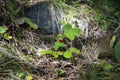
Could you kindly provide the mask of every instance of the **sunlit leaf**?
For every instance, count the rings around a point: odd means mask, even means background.
[[[0,34],[6,33],[5,32],[9,29],[3,26],[0,26]]]
[[[70,51],[75,53],[80,54],[80,50],[79,50],[76,48],[69,48]]]
[[[56,53],[59,55],[63,55],[63,52],[59,51]]]
[[[116,40],[116,35],[112,36],[112,39],[110,41],[110,47],[112,48]]]
[[[72,25],[69,23],[67,23],[64,27],[64,32],[65,36],[71,40],[74,40],[75,37],[72,30]]]
[[[12,35],[11,37],[10,34],[6,33],[5,32],[4,37],[7,41],[8,40],[12,39]]]
[[[79,36],[82,32],[83,31],[78,28],[72,28],[72,25],[69,23],[67,23],[64,27],[64,33],[67,38],[71,40],[71,41],[75,39],[75,36]]]
[[[59,42],[55,42],[54,47],[55,50],[58,50],[59,48],[64,46],[64,43]]]
[[[17,73],[17,75],[20,79],[21,78],[25,76],[25,73],[23,72],[19,72],[21,73]]]
[[[32,80],[33,79],[32,75],[27,75],[25,78],[25,80]]]
[[[52,55],[55,57],[53,58],[58,58],[59,56],[55,51]]]
[[[72,52],[71,51],[68,51],[64,52],[63,56],[66,58],[71,58],[72,56]]]
[[[40,51],[40,54],[44,55],[47,54],[52,54],[54,52],[51,50],[44,50]]]

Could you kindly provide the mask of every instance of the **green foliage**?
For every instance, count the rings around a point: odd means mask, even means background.
[[[116,44],[114,50],[115,54],[114,52],[116,58],[119,63],[120,63],[120,39]]]
[[[77,49],[72,47],[68,49],[70,50],[68,51],[79,54],[81,52]]]
[[[4,34],[8,29],[8,28],[4,26],[0,26],[0,34]]]
[[[20,80],[27,75],[26,74],[25,72],[20,72],[15,75],[20,79]]]
[[[57,50],[61,47],[64,47],[64,43],[59,42],[55,42],[54,47],[55,50]]]
[[[111,48],[113,47],[116,40],[116,35],[113,35],[111,39],[109,44]]]
[[[57,52],[50,50],[44,50],[40,52],[42,55],[50,54],[51,55],[55,58],[58,58],[59,56],[59,54],[62,55],[60,53],[63,53],[61,52],[57,53],[59,52]]]
[[[64,27],[64,34],[58,34],[56,38],[56,42],[54,44],[54,50],[44,50],[40,52],[42,55],[50,54],[51,55],[55,58],[59,58],[57,57],[62,56],[67,59],[71,58],[73,53],[80,54],[80,50],[77,49],[73,47],[69,47],[66,51],[60,51],[59,48],[64,48],[65,46],[64,40],[63,40],[65,37],[69,39],[71,41],[73,41],[77,35],[78,37],[82,32],[80,29],[76,28],[72,28],[71,24],[67,23]]]
[[[105,61],[102,63],[103,70],[104,69],[106,71],[108,71],[112,69],[113,67],[111,64]]]
[[[119,24],[119,21],[120,19],[116,17],[119,17],[120,13],[120,9],[119,2],[120,4],[119,0],[114,1],[116,0],[90,0],[94,3],[91,3],[94,5],[95,11],[95,17],[100,26],[103,30],[105,30],[110,27],[114,24]]]
[[[80,54],[80,51],[78,49],[74,48],[68,48],[70,49],[64,52],[60,51],[45,50],[41,51],[40,53],[43,55],[49,54],[53,56],[55,58],[59,58],[57,57],[62,56],[67,59],[72,57],[72,53]]]
[[[25,22],[30,25],[31,28],[36,29],[39,27],[30,20],[30,19],[25,17]]]
[[[12,39],[12,35],[11,37],[9,33],[6,33],[8,29],[6,26],[0,26],[0,37],[4,38],[4,39],[8,40]]]
[[[52,54],[54,52],[51,50],[45,50],[41,51],[42,56],[43,55],[48,54]]]
[[[71,51],[67,51],[63,53],[65,54],[63,56],[66,58],[71,58],[72,56],[72,52]]]
[[[19,13],[21,8],[19,7],[20,8],[15,8],[18,6],[14,6],[17,4],[14,4],[12,0],[8,0],[6,3],[6,5],[9,11],[12,18],[18,16],[18,12]]]
[[[64,33],[66,37],[72,41],[75,39],[75,36],[79,36],[82,32],[81,30],[75,27],[76,28],[72,28],[72,25],[70,23],[66,23],[68,24],[65,24],[64,29]]]

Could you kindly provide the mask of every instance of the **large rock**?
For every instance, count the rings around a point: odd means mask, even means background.
[[[41,2],[39,3],[38,3],[34,5],[31,7],[30,8],[26,13],[26,16],[31,19],[32,22],[36,23],[39,27],[40,33],[43,33],[41,34],[46,35],[57,34],[61,32],[60,19],[60,14],[57,8],[50,2]]]

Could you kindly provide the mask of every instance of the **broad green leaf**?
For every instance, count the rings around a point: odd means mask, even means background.
[[[25,22],[30,25],[30,27],[34,28],[32,29],[37,29],[39,27],[34,23],[30,20],[30,19],[25,17]]]
[[[80,36],[78,35],[82,34],[82,30],[78,28],[74,28],[74,32],[76,36]]]
[[[54,47],[55,50],[58,50],[59,48],[64,46],[64,43],[59,42],[55,42]]]
[[[75,36],[77,36],[81,34],[82,32],[83,31],[78,28],[72,28],[72,25],[69,23],[67,23],[64,27],[64,33],[66,37],[72,41],[73,39],[74,41]]]
[[[76,48],[69,48],[70,51],[75,53],[80,54],[80,50],[79,50]]]
[[[74,40],[74,35],[73,31],[72,26],[70,23],[66,23],[68,24],[64,25],[64,33],[67,38],[71,40]]]
[[[58,58],[59,56],[55,51],[52,55],[55,57],[53,58]]]
[[[64,25],[64,32],[68,32],[71,28],[72,30],[72,25],[69,23],[68,23]]]
[[[68,51],[64,52],[63,56],[66,58],[71,58],[72,56],[72,52]]]
[[[118,62],[120,63],[120,40],[116,43],[114,51],[115,52],[115,56]]]
[[[65,36],[72,41],[73,39],[74,41],[75,36],[71,33],[67,33],[69,32],[65,33]],[[71,31],[70,30],[70,32],[71,32]]]
[[[112,48],[116,40],[116,35],[112,36],[112,39],[110,41],[110,47]]]
[[[5,32],[9,29],[3,26],[0,26],[0,34],[6,33]]]

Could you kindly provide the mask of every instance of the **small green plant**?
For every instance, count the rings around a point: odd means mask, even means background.
[[[82,30],[76,27],[74,28],[72,28],[72,25],[68,23],[64,26],[64,34],[66,37],[72,41],[74,40],[76,36],[79,36],[82,32]]]
[[[72,57],[73,53],[79,54],[80,53],[80,49],[79,51],[78,49],[71,46],[69,47],[67,47],[66,51],[62,51],[58,49],[61,48],[65,48],[65,44],[66,45],[64,41],[65,38],[66,40],[66,38],[70,40],[71,43],[75,38],[75,36],[79,36],[82,32],[80,29],[76,28],[72,28],[72,25],[68,23],[64,25],[64,34],[58,34],[58,36],[56,38],[56,42],[54,44],[54,50],[44,50],[40,52],[42,55],[50,54],[51,55],[55,57],[53,58],[58,58],[59,56],[63,56],[64,58],[68,58],[67,59]]]

